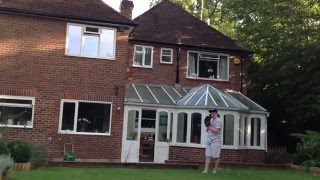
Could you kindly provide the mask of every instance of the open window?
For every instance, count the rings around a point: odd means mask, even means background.
[[[91,133],[98,134],[104,134],[102,135],[110,134],[112,104],[108,102],[94,102],[88,101],[66,100],[62,100],[61,106],[60,121],[60,133],[72,133],[93,134]]]
[[[215,79],[224,80],[228,80],[229,68],[229,55],[221,54],[210,53],[196,52],[189,52],[188,55],[188,77],[198,78]]]

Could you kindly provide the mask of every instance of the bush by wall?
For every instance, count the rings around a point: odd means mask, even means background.
[[[9,155],[10,153],[10,152],[7,146],[7,143],[3,141],[0,141],[0,155]]]
[[[13,165],[13,161],[11,157],[8,155],[0,155],[0,176],[7,175],[9,174],[12,169]]]
[[[25,163],[30,161],[31,155],[31,145],[27,142],[22,141],[18,140],[16,140],[8,143],[8,147],[10,151],[12,157],[14,161],[14,162],[19,163]]]

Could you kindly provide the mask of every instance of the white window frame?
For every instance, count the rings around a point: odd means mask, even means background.
[[[0,98],[8,99],[23,100],[31,100],[32,102],[32,104],[28,104],[12,103],[1,103],[0,101],[0,106],[11,107],[31,108],[32,108],[31,126],[25,125],[6,125],[0,124],[0,127],[4,127],[19,128],[33,128],[34,120],[35,99],[34,97],[20,96],[16,96],[0,95]]]
[[[229,81],[230,77],[229,78],[230,68],[230,56],[229,54],[219,53],[210,52],[196,51],[187,51],[187,66],[186,77],[189,79],[209,80],[218,81],[225,81],[225,82]],[[215,79],[211,78],[198,77],[199,75],[199,57],[201,53],[204,54],[208,54],[217,55],[219,58],[218,60],[217,58],[217,74],[219,75],[220,56],[226,56],[227,58],[227,79],[213,78]],[[197,67],[197,72],[196,77],[192,76],[189,76],[189,68],[190,58],[189,54],[192,53],[198,53],[198,61],[196,69]]]
[[[138,45],[134,45],[133,61],[133,67],[149,68],[152,68],[153,66],[153,54],[154,50],[153,46]],[[142,65],[136,65],[135,62],[136,47],[141,47],[142,49],[141,53],[140,51],[138,52],[143,54],[142,59]],[[146,53],[145,49],[147,48],[151,48],[151,64],[149,65],[145,65],[145,56],[146,55],[145,51]]]
[[[84,57],[91,58],[102,59],[115,60],[116,54],[117,29],[116,28],[106,27],[96,26],[92,25],[88,25],[73,23],[67,23],[66,40],[65,55],[69,56]],[[98,52],[98,56],[87,56],[83,54],[84,40],[84,32],[86,27],[99,28],[99,33],[92,33],[101,35],[101,33],[103,29],[108,30],[112,30],[114,31],[114,35],[113,54],[115,56],[111,57],[106,57],[100,56],[101,48],[101,37],[99,36]],[[69,27],[70,25],[79,26],[82,28],[81,37],[81,43],[80,54],[76,54],[68,53],[69,41]]]
[[[247,128],[247,148],[250,149],[266,150],[266,121],[265,116],[256,114],[252,114],[248,116]],[[251,120],[253,118],[259,118],[261,122],[260,123],[260,146],[256,146],[254,142],[254,145],[251,145],[251,125],[252,127]],[[254,135],[254,141],[256,141],[256,137]],[[255,124],[256,126],[256,123]],[[255,128],[256,130],[256,127]]]
[[[90,135],[95,135],[110,136],[112,128],[111,129],[112,121],[112,112],[113,108],[112,107],[113,103],[112,102],[94,101],[80,100],[66,99],[62,99],[60,105],[60,111],[59,122],[58,133],[61,134],[71,134]],[[77,132],[76,130],[77,126],[78,112],[79,107],[79,103],[90,103],[105,104],[109,104],[110,106],[110,113],[109,132],[107,133],[86,132]],[[74,122],[74,126],[73,130],[62,130],[62,124],[63,110],[63,106],[65,102],[70,103],[75,103],[75,109]]]
[[[169,48],[161,48],[161,50],[160,63],[167,64],[173,64],[173,49]],[[162,60],[163,56],[170,57],[170,62],[166,62]],[[170,56],[168,55],[163,54],[163,50],[167,50],[171,52],[171,55]]]

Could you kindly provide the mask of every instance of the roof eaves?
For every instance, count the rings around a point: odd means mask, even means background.
[[[87,18],[74,16],[62,14],[58,14],[52,13],[42,12],[30,11],[18,9],[6,8],[0,7],[0,13],[3,12],[3,13],[20,15],[31,16],[36,17],[34,16],[41,17],[42,17],[54,19],[73,20],[78,21],[83,21],[94,22],[100,24],[108,24],[121,25],[134,27],[138,25],[138,24],[131,20],[133,22],[131,23],[120,22],[110,21],[103,21],[90,18]]]
[[[175,47],[179,47],[192,48],[202,50],[208,50],[221,51],[221,52],[225,51],[238,53],[253,54],[254,52],[250,50],[245,49],[241,47],[243,49],[236,49],[218,48],[214,48],[203,46],[190,45],[186,44],[170,43],[166,43],[154,41],[143,40],[134,38],[130,37],[132,38],[129,38],[129,41],[133,43],[144,43],[154,45],[162,45]]]

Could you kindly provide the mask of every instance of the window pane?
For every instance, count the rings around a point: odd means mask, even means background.
[[[82,32],[82,27],[80,26],[69,25],[68,28],[68,42],[67,53],[70,54],[80,54],[81,52],[81,44],[82,38],[81,40]]]
[[[77,132],[86,132],[105,133],[109,133],[110,131],[110,117],[111,105],[109,104],[89,103],[79,102],[78,115],[77,128]]]
[[[247,134],[248,130],[247,127],[248,129],[247,123],[248,119],[247,121],[248,117],[245,117],[244,122],[244,145],[247,145]]]
[[[142,52],[143,48],[142,46],[135,46],[135,51],[139,51]]]
[[[227,56],[220,56],[219,71],[219,77],[217,78],[222,79],[226,80],[228,77],[228,60]]]
[[[200,143],[201,137],[201,123],[202,115],[198,113],[193,113],[191,116],[191,138],[190,142],[193,143],[201,144]]]
[[[14,99],[10,99],[0,98],[0,103],[6,103],[21,104],[32,104],[32,100],[28,100]]]
[[[135,52],[134,59],[134,65],[137,65],[142,66],[143,53],[137,52]]]
[[[188,76],[191,77],[197,77],[197,74],[198,70],[197,72],[198,54],[196,53],[191,53],[193,52],[189,53],[189,57],[188,70]]]
[[[172,136],[173,122],[173,113],[171,113],[170,118],[170,130],[169,134],[170,132],[169,137],[169,142],[172,142]]]
[[[171,56],[172,55],[172,51],[170,50],[162,49],[162,55]]]
[[[186,143],[187,135],[187,115],[188,117],[187,113],[180,113],[178,114],[177,131],[177,142],[184,143]]]
[[[137,140],[138,121],[136,121],[137,119],[136,117],[140,118],[139,117],[139,111],[133,110],[132,110],[128,112],[128,116],[127,131],[127,140]]]
[[[261,126],[261,119],[259,118],[251,118],[251,128],[250,145],[253,146],[260,146],[261,144],[260,140],[261,134],[260,136]]]
[[[152,48],[145,48],[145,52],[146,50],[145,55],[145,64],[143,65],[150,66],[151,64],[152,52]]]
[[[199,62],[199,77],[208,78],[216,79],[217,77],[217,61],[208,60],[204,60],[200,59]]]
[[[155,128],[156,115],[156,111],[154,110],[142,110],[141,128]]]
[[[158,141],[161,142],[166,142],[167,138],[167,134],[168,118],[168,113],[166,112],[160,112],[159,115],[159,120],[158,133],[159,131],[158,136]]]
[[[62,126],[61,130],[74,130],[74,124],[75,108],[75,103],[64,102],[63,105],[63,109],[62,122]]]
[[[224,134],[223,140],[223,144],[226,145],[233,145],[234,137],[234,116],[229,114],[228,115],[224,115],[224,125],[223,136]]]
[[[162,56],[162,60],[161,58],[162,62],[171,62],[171,56]]]
[[[104,29],[102,30],[101,39],[101,49],[100,56],[102,57],[106,57],[111,58],[115,57],[114,51],[115,47],[114,48],[115,36],[115,31],[113,30]]]
[[[94,34],[85,34],[84,36],[84,40],[83,55],[91,57],[96,57],[98,56],[99,46],[99,36]]]
[[[15,125],[28,126],[32,126],[32,108],[11,107],[8,107],[0,106],[0,125]]]

